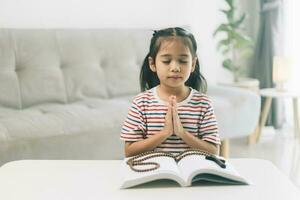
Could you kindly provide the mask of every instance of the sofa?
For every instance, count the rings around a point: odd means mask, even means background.
[[[147,52],[152,32],[151,30],[140,29],[10,29],[0,28],[0,165],[13,160],[26,159],[120,159],[124,157],[124,144],[119,138],[121,127],[133,98],[139,91],[139,73],[142,61]],[[260,107],[260,99],[258,95],[246,90],[215,85],[211,84],[207,88],[213,102],[222,140],[246,136],[252,132],[257,124]]]

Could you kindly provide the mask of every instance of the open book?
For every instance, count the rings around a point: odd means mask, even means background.
[[[121,170],[122,180],[121,189],[133,187],[141,184],[151,182],[157,180],[164,180],[166,179],[176,181],[180,185],[184,187],[190,186],[195,182],[202,181],[206,181],[214,183],[225,184],[234,184],[245,185],[249,184],[234,168],[228,161],[222,160],[225,166],[221,167],[218,163],[213,160],[209,159],[203,155],[189,155],[182,157],[179,161],[169,156],[159,155],[161,156],[157,156],[149,157],[145,160],[142,161],[142,163],[151,163],[153,164],[143,165],[139,164],[134,168],[140,170],[139,172],[133,170],[128,163],[131,158],[125,158],[121,165]],[[155,166],[153,163],[156,163],[160,166],[155,168]],[[143,155],[139,158],[142,159]],[[152,168],[152,170],[148,169]]]

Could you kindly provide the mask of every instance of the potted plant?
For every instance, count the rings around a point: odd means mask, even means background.
[[[223,67],[233,73],[234,81],[236,82],[238,81],[243,69],[242,68],[243,61],[252,54],[253,50],[253,41],[250,37],[245,34],[242,26],[246,16],[245,12],[237,16],[237,11],[233,0],[225,0],[228,6],[228,10],[222,9],[220,11],[225,14],[226,18],[227,19],[225,23],[220,24],[213,34],[214,38],[217,35],[222,34],[223,38],[218,42],[217,49],[223,53],[224,59],[222,63]]]

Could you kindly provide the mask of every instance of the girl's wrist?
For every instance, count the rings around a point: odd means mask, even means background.
[[[185,130],[183,130],[179,132],[178,133],[177,135],[181,138],[182,138],[186,135],[187,131]]]
[[[168,137],[171,135],[172,135],[172,131],[164,129],[162,129],[161,134],[165,137],[167,138]]]

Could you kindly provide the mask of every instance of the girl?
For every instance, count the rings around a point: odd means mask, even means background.
[[[200,72],[199,62],[197,58],[197,46],[193,35],[185,30],[177,27],[154,31],[150,46],[149,52],[144,60],[140,75],[140,85],[142,92],[134,98],[133,102],[122,128],[121,139],[125,141],[125,156],[130,157],[147,151],[156,150],[165,151],[173,153],[179,153],[189,148],[197,148],[217,155],[220,143],[216,119],[211,102],[203,92],[206,92],[206,81]]]

